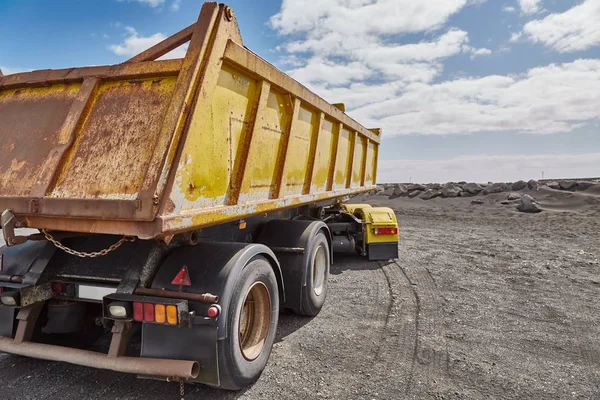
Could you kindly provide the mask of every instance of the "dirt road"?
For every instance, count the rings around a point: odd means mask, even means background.
[[[323,312],[312,320],[287,314],[282,315],[276,344],[267,369],[256,384],[244,392],[228,393],[201,386],[186,385],[187,399],[480,399],[600,399],[600,208],[588,208],[576,212],[548,211],[534,215],[521,214],[510,208],[492,205],[472,206],[461,199],[429,201],[372,197],[369,202],[395,207],[401,222],[402,241],[399,261],[372,264],[356,257],[337,257],[329,282],[329,297]],[[0,398],[19,399],[80,399],[178,399],[178,386],[173,383],[139,380],[132,376],[0,354]]]

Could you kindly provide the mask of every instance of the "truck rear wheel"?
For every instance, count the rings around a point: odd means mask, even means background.
[[[264,257],[256,257],[245,266],[237,280],[228,311],[227,337],[218,343],[220,387],[229,390],[238,390],[244,388],[258,379],[267,363],[275,337],[279,312],[279,300],[277,280],[271,265]]]
[[[327,290],[327,283],[329,275],[330,265],[330,254],[329,243],[324,233],[320,231],[310,240],[306,248],[308,255],[305,259],[304,265],[306,280],[306,286],[303,287],[302,292],[300,306],[294,309],[295,313],[308,316],[316,316],[320,311],[325,302]]]

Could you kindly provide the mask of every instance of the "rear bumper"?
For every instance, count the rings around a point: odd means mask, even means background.
[[[0,352],[47,360],[65,362],[82,366],[133,374],[182,379],[193,379],[198,377],[200,367],[198,362],[194,361],[149,358],[131,357],[115,357],[100,353],[77,349],[30,342],[17,342],[13,339],[6,337],[0,337]]]
[[[368,258],[370,261],[377,260],[385,260],[398,258],[398,242],[390,242],[388,243],[373,243],[367,244],[367,248]]]

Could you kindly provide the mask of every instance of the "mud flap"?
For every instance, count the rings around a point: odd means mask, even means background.
[[[143,324],[142,335],[141,357],[156,358],[163,358],[198,361],[200,365],[200,371],[198,377],[190,381],[202,383],[215,386],[219,386],[217,329],[216,325],[193,325],[189,327],[172,327],[153,324]]]
[[[367,245],[368,258],[370,261],[394,259],[398,258],[398,242],[393,242],[391,243],[372,243]]]
[[[9,337],[13,337],[16,326],[16,313],[17,309],[3,306],[0,306],[0,336]]]

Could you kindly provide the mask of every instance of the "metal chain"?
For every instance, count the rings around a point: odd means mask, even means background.
[[[180,392],[181,400],[184,400],[185,392],[184,381],[182,378],[180,381]]]
[[[67,247],[57,240],[49,233],[46,230],[42,229],[42,232],[47,240],[53,243],[57,248],[61,249],[67,253],[78,257],[85,258],[94,258],[104,256],[120,247],[123,243],[128,242],[133,242],[137,238],[130,236],[123,236],[120,240],[109,247],[105,249],[101,250],[97,252],[84,252],[75,250]]]

